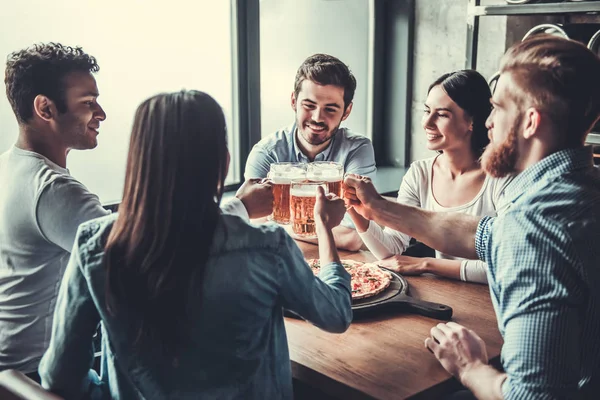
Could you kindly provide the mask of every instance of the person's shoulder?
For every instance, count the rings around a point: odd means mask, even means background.
[[[76,238],[76,242],[80,256],[84,263],[91,258],[94,257],[103,252],[109,234],[118,216],[118,212],[86,221],[79,226]]]
[[[255,146],[256,148],[261,149],[267,152],[271,152],[277,149],[282,148],[287,148],[290,144],[293,139],[293,129],[294,123],[278,130],[271,134],[261,139]]]
[[[362,134],[353,131],[345,127],[341,127],[343,128],[339,128],[341,135],[344,140],[351,143],[355,146],[366,145],[372,146],[371,140],[366,136]]]
[[[411,163],[407,172],[406,175],[413,176],[418,176],[427,177],[431,170],[432,170],[433,164],[438,155],[423,159],[416,160]]]
[[[515,176],[510,174],[503,177],[494,177],[488,174],[486,178],[488,182],[489,188],[495,191],[499,190],[502,191],[511,183]]]
[[[23,182],[28,182],[33,181],[34,185],[41,187],[56,180],[63,180],[67,182],[77,181],[69,175],[68,170],[59,166],[40,154],[14,147],[3,154],[4,160],[10,165],[10,169],[21,178]]]

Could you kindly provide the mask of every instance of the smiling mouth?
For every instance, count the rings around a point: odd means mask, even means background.
[[[432,134],[426,134],[428,140],[430,140],[430,141],[438,139],[442,137],[442,135]]]
[[[96,133],[97,134],[99,134],[99,128],[96,128],[88,127],[88,129]]]
[[[304,125],[311,130],[316,133],[321,133],[326,131],[326,127],[324,126],[313,125],[307,124],[308,125]]]

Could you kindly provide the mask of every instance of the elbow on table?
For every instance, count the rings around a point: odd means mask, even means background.
[[[352,309],[349,303],[348,307],[341,310],[330,318],[327,322],[325,330],[331,333],[344,333],[349,327],[352,321],[353,317]]]

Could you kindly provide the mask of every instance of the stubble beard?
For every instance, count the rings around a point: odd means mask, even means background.
[[[341,124],[341,120],[340,123],[336,127],[329,131],[328,131],[327,135],[323,138],[318,137],[314,137],[312,133],[305,131],[305,123],[302,123],[298,128],[305,142],[309,143],[310,145],[317,146],[321,145],[330,141],[336,134]],[[327,126],[324,127],[327,128]]]

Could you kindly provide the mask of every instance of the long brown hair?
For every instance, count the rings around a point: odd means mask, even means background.
[[[134,344],[137,350],[150,348],[175,356],[189,338],[189,315],[187,306],[192,285],[196,294],[201,291],[204,272],[220,213],[219,207],[227,166],[226,124],[222,110],[215,100],[205,93],[197,91],[182,91],[174,93],[156,95],[143,102],[136,111],[130,142],[123,199],[119,209],[119,214],[107,240],[104,259],[106,270],[106,303],[113,316],[124,310],[134,327],[136,335]]]

